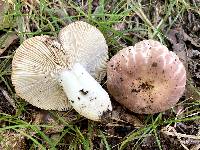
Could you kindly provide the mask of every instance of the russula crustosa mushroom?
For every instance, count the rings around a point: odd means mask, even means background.
[[[40,108],[48,110],[66,110],[71,106],[82,115],[92,120],[99,121],[104,113],[112,110],[112,108],[109,96],[97,81],[101,81],[104,76],[105,76],[106,72],[108,53],[108,48],[105,40],[101,32],[96,28],[82,21],[78,21],[69,25],[60,31],[58,40],[48,36],[38,36],[25,40],[16,51],[12,64],[12,82],[18,95],[33,105]]]
[[[168,109],[176,104],[183,93],[185,88],[186,82],[186,72],[184,67],[182,63],[174,52],[169,51],[166,46],[163,45],[157,41],[151,40],[145,40],[138,43],[134,46],[130,46],[119,51],[116,55],[112,57],[108,64],[107,73],[107,86],[109,91],[116,101],[117,101],[132,111],[137,113],[146,114],[151,114],[164,111]]]

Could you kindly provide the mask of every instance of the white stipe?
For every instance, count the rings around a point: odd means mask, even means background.
[[[111,102],[108,94],[94,78],[78,63],[76,63],[72,68],[71,70],[66,70],[62,72],[59,76],[59,81],[63,88],[68,98],[70,103],[75,110],[83,116],[87,118],[95,121],[99,121],[104,113],[112,110]]]

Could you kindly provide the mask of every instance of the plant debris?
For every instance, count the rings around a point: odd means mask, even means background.
[[[200,144],[200,83],[200,0],[176,1],[161,1],[157,0],[153,1],[148,0],[140,1],[113,0],[103,1],[94,0],[92,1],[81,0],[67,1],[50,0],[43,1],[35,0],[12,1],[0,0],[0,149],[56,149],[60,150],[65,149],[96,149],[101,150],[108,149],[117,150],[121,149],[128,150],[136,149],[141,150],[184,150],[200,150]],[[185,66],[187,71],[187,86],[184,94],[180,99],[178,104],[174,107],[162,113],[151,115],[141,115],[131,112],[119,104],[111,97],[113,107],[112,118],[106,123],[101,123],[90,121],[81,116],[73,110],[60,112],[56,111],[44,111],[24,102],[22,99],[17,96],[11,82],[11,64],[13,55],[16,49],[25,39],[39,35],[47,35],[56,37],[61,28],[77,20],[82,20],[95,26],[102,32],[106,39],[109,49],[109,56],[110,58],[124,47],[131,46],[140,41],[146,39],[154,39],[161,42],[178,55]],[[106,91],[106,77],[103,86]],[[86,90],[81,93],[87,94]]]

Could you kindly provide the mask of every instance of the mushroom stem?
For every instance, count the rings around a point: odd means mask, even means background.
[[[96,121],[100,121],[103,114],[107,112],[112,110],[111,102],[108,94],[94,78],[78,63],[76,63],[70,70],[66,70],[60,73],[59,78],[60,83],[62,86],[68,98],[70,103],[75,110],[82,115],[87,118]]]

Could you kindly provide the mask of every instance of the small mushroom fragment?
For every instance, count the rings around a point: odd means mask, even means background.
[[[168,50],[167,47],[156,41],[152,40],[145,40],[138,43],[134,46],[130,46],[119,51],[116,55],[112,57],[108,64],[107,73],[107,85],[108,89],[111,94],[115,99],[117,101],[132,111],[137,113],[146,114],[151,114],[164,111],[175,105],[184,92],[186,83],[186,72],[184,66],[175,53]]]
[[[92,26],[84,22],[79,21],[68,25],[67,30],[61,30],[59,39],[60,43],[54,38],[47,36],[38,36],[25,40],[17,50],[14,56],[12,64],[12,82],[18,95],[33,105],[40,108],[48,110],[66,110],[71,106],[79,113],[87,118],[98,122],[104,114],[112,110],[111,102],[108,94],[107,93],[96,80],[101,81],[106,73],[106,63],[108,56],[108,50],[105,39],[99,30]],[[92,40],[93,44],[88,40]],[[64,36],[65,40],[62,39]]]

